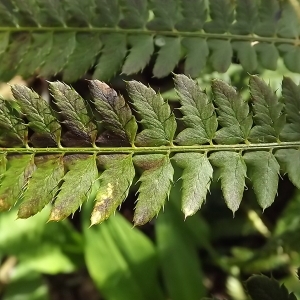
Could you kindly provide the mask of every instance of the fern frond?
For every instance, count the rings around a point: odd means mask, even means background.
[[[127,82],[127,89],[135,110],[131,109],[124,99],[106,84],[97,80],[88,81],[93,104],[97,111],[93,113],[89,102],[85,100],[71,87],[60,82],[50,83],[50,89],[59,110],[55,113],[46,101],[30,89],[16,85],[11,88],[16,101],[0,100],[0,172],[0,210],[10,209],[18,200],[20,204],[18,216],[24,218],[34,215],[49,203],[53,203],[50,220],[60,220],[75,212],[90,196],[92,189],[95,203],[91,218],[91,224],[100,223],[109,217],[127,197],[135,175],[140,183],[134,218],[134,224],[139,225],[146,223],[159,213],[169,195],[173,183],[174,163],[182,169],[182,210],[185,216],[193,215],[204,203],[215,171],[217,168],[225,201],[229,209],[236,212],[242,200],[246,177],[250,179],[259,204],[264,210],[272,204],[276,195],[280,171],[287,174],[294,185],[300,189],[300,152],[299,125],[300,88],[289,79],[283,79],[283,99],[279,100],[267,84],[256,76],[250,78],[251,103],[244,101],[234,88],[219,80],[214,80],[212,84],[213,97],[206,95],[195,81],[183,75],[174,75],[175,88],[179,96],[183,118],[178,120],[179,127],[169,104],[154,90],[136,81]],[[139,131],[135,115],[142,125]],[[27,127],[31,128],[28,134]]]
[[[60,1],[40,0],[26,1],[17,0],[0,2],[0,80],[7,81],[17,73],[26,78],[35,74],[46,77],[61,73],[65,82],[75,81],[90,69],[94,69],[94,79],[107,80],[120,71],[126,74],[134,74],[144,69],[152,57],[155,58],[153,73],[154,77],[163,77],[171,73],[181,60],[185,60],[183,72],[195,78],[208,63],[218,72],[226,72],[232,61],[232,57],[236,56],[246,72],[254,72],[259,65],[267,69],[276,70],[278,57],[282,57],[288,69],[294,72],[300,72],[300,50],[298,42],[300,23],[297,13],[289,1],[272,0],[268,1],[192,0],[187,1],[167,0],[163,1],[153,0],[134,1],[130,0],[100,0],[96,1],[86,0],[64,0]]]

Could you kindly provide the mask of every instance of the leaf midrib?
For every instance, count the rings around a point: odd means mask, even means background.
[[[203,31],[194,31],[194,32],[171,30],[173,31],[161,30],[135,29],[112,28],[94,27],[0,27],[0,32],[48,32],[46,31],[55,32],[77,32],[100,33],[114,33],[131,34],[154,35],[160,35],[178,37],[199,37],[205,39],[218,39],[229,40],[252,41],[274,43],[284,43],[293,44],[296,46],[300,45],[300,41],[296,38],[285,38],[276,36],[270,37],[264,37],[253,34],[247,35],[239,35],[228,33],[223,34],[215,33],[207,33]]]

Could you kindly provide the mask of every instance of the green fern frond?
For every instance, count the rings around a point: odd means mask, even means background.
[[[55,112],[47,102],[30,89],[16,85],[11,88],[16,101],[0,100],[0,171],[0,210],[6,210],[12,207],[16,202],[20,203],[18,217],[25,218],[35,214],[49,203],[53,202],[50,220],[61,220],[73,213],[89,198],[93,189],[95,204],[91,219],[92,224],[100,223],[109,217],[126,198],[136,175],[140,183],[134,218],[134,224],[141,225],[152,219],[163,207],[172,187],[175,164],[182,169],[182,211],[186,217],[194,214],[205,201],[214,173],[217,168],[226,205],[233,213],[238,210],[243,197],[246,177],[250,179],[259,204],[264,210],[273,203],[277,190],[280,170],[288,175],[294,185],[299,189],[300,147],[299,133],[300,113],[296,108],[300,106],[300,87],[287,78],[283,79],[283,99],[278,99],[267,84],[256,76],[250,78],[251,103],[244,101],[234,88],[219,80],[212,81],[213,97],[208,97],[195,81],[183,75],[174,75],[175,86],[180,99],[182,119],[176,120],[168,103],[152,89],[136,81],[127,82],[127,89],[132,102],[129,106],[125,100],[106,84],[97,80],[89,81],[92,103],[85,100],[71,87],[60,82],[50,83],[50,91],[58,108]],[[139,129],[134,113],[140,119],[141,129]],[[89,104],[95,105],[96,110],[93,114]],[[134,112],[129,107],[134,105]]]
[[[46,77],[62,73],[64,82],[72,82],[84,75],[89,69],[94,69],[93,79],[107,80],[120,71],[125,74],[132,74],[142,71],[153,57],[154,62],[153,73],[154,77],[164,77],[171,73],[181,60],[184,60],[184,73],[195,78],[208,63],[217,71],[226,72],[235,56],[247,72],[255,72],[259,65],[267,69],[276,70],[278,57],[282,57],[288,69],[294,72],[300,72],[300,50],[298,38],[300,33],[300,21],[290,1],[271,0],[267,1],[245,0],[191,0],[187,1],[167,0],[162,1],[154,0],[96,0],[63,0],[59,1],[41,0],[22,1],[16,0],[0,2],[0,80],[7,81],[17,74],[27,77],[37,74]]]

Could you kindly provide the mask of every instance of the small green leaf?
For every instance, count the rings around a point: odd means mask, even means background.
[[[285,105],[285,111],[287,115],[287,122],[284,126],[280,136],[287,141],[300,141],[300,86],[295,84],[290,78],[285,77],[282,82],[282,95],[284,99]]]
[[[4,100],[0,96],[0,146],[23,146],[27,141],[27,131],[26,127],[23,122],[16,110],[12,108],[9,102]]]
[[[6,50],[9,44],[9,36],[10,38],[9,32],[4,32],[0,33],[0,59],[1,57],[1,56]],[[1,12],[0,14],[1,16]]]
[[[268,37],[272,36],[277,33],[276,32],[280,15],[278,16],[281,12],[279,5],[279,1],[275,0],[270,0],[266,1],[262,1],[260,2],[258,19],[259,21],[260,22],[256,23],[255,29],[255,33],[260,36],[264,36]]]
[[[284,53],[283,56],[284,63],[287,68],[292,72],[294,72],[299,73],[300,71],[300,61],[299,63],[300,55],[300,49],[298,45],[297,46],[289,44],[280,44],[278,48]]]
[[[168,0],[160,1],[162,0],[151,0],[150,3],[150,7],[152,10],[154,14],[154,18],[147,24],[147,28],[160,31],[161,30],[171,30],[175,29],[175,24],[176,24],[179,17],[179,12],[178,1]]]
[[[17,35],[13,35],[12,41],[9,45],[7,50],[0,56],[0,80],[5,82],[10,80],[16,73],[17,68],[21,62],[30,45],[31,41],[31,35],[27,33],[21,33]]]
[[[229,151],[221,151],[212,153],[209,158],[213,165],[220,168],[220,172],[221,186],[226,203],[229,209],[234,213],[237,211],[242,200],[245,184],[245,180],[247,168],[242,156],[238,153]]]
[[[296,9],[295,10],[295,5],[292,1],[288,1],[286,2],[280,3],[281,8],[281,12],[280,19],[278,22],[278,25],[277,34],[282,37],[291,38],[297,38],[300,32],[299,31],[299,22],[298,13]]]
[[[126,142],[133,145],[135,138],[137,130],[137,124],[135,118],[132,114],[131,110],[129,106],[121,95],[119,97],[115,91],[103,82],[96,80],[90,80],[89,83],[89,87],[96,109],[100,115],[105,127]]]
[[[1,175],[3,175],[0,188],[0,211],[8,210],[19,200],[22,195],[24,189],[29,178],[35,170],[34,160],[32,155],[13,155],[7,157],[7,162],[6,171]]]
[[[257,55],[254,47],[252,46],[250,42],[247,42],[240,41],[236,42],[232,42],[232,46],[235,51],[237,51],[237,56],[241,64],[245,71],[250,72],[252,72],[256,70],[258,65],[257,60]]]
[[[119,26],[123,28],[144,28],[149,17],[149,11],[147,6],[148,2],[147,0],[138,0],[140,1],[132,0],[122,0],[121,2],[123,5],[123,19],[120,21]]]
[[[143,70],[147,66],[154,51],[154,47],[153,36],[144,35],[133,36],[133,35],[128,37],[128,41],[131,47],[130,52],[126,58],[121,72],[128,75],[132,74],[137,73]]]
[[[156,37],[156,39],[160,39],[161,46],[160,47],[156,61],[153,70],[153,75],[158,78],[161,78],[166,76],[171,73],[179,62],[181,57],[181,47],[180,38],[170,37],[164,37],[160,36],[162,37]]]
[[[101,175],[99,179],[100,183],[100,186],[97,192],[95,199],[96,202],[91,216],[91,226],[102,222],[110,217],[116,210],[126,198],[128,196],[129,190],[135,175],[135,170],[132,161],[132,155],[101,155],[97,157],[100,164],[104,166],[105,170]]]
[[[254,47],[258,55],[258,59],[263,68],[276,71],[277,67],[277,62],[279,58],[279,54],[277,49],[275,45],[273,44],[261,42],[254,45]]]
[[[229,85],[223,81],[219,80],[214,80],[212,83],[212,91],[214,96],[214,100],[218,107],[217,109],[219,125],[221,125],[222,128],[216,132],[215,140],[219,143],[224,144],[234,144],[242,142],[247,142],[250,132],[252,125],[252,117],[249,113],[249,107],[247,102],[243,100],[233,87]]]
[[[138,192],[139,193],[135,210],[134,219],[134,225],[142,225],[148,222],[156,215],[157,215],[164,204],[166,199],[169,195],[173,178],[174,170],[171,164],[168,156],[159,154],[150,154],[148,155],[140,155],[134,156],[134,164],[144,170],[139,180],[141,183]]]
[[[67,85],[63,83],[59,82],[53,82],[49,84],[49,87],[52,95],[55,99],[57,106],[60,108],[61,112],[66,119],[64,122],[70,131],[72,131],[74,134],[91,143],[94,143],[97,133],[97,129],[96,125],[92,121],[86,103],[83,99],[74,89]]]
[[[126,37],[124,34],[113,33],[109,34],[101,35],[101,40],[104,46],[102,49],[101,55],[92,78],[105,81],[110,79],[112,77],[118,72],[122,65],[125,57],[127,53],[127,44]]]
[[[66,11],[70,11],[76,18],[78,20],[82,21],[91,28],[91,21],[93,20],[94,16],[94,10],[95,4],[93,0],[86,0],[83,2],[80,0],[64,0],[64,6]]]
[[[300,150],[298,149],[280,149],[276,151],[275,155],[283,169],[284,173],[287,173],[291,182],[299,189],[300,189],[300,174],[299,169],[300,171]]]
[[[58,185],[61,179],[64,175],[64,168],[62,158],[62,156],[58,155],[49,155],[45,156],[39,156],[35,158],[35,164],[37,168],[29,181],[28,186],[23,196],[23,201],[19,207],[18,218],[28,218],[42,210],[46,204],[53,200],[56,193],[58,189]]]
[[[217,71],[222,73],[226,72],[231,64],[233,54],[232,47],[230,41],[225,40],[209,39],[208,42],[209,48],[211,49],[212,53],[210,59],[212,63],[213,68]]]
[[[0,186],[1,184],[1,180],[6,170],[6,169],[7,162],[6,153],[1,153],[0,151]]]
[[[52,48],[48,55],[45,58],[45,63],[40,67],[39,75],[45,77],[49,77],[58,74],[64,68],[67,63],[69,58],[74,51],[76,44],[76,32],[59,32],[54,34],[53,35],[53,41]]]
[[[282,283],[282,285],[277,281],[273,278],[269,278],[264,275],[252,275],[246,282],[246,287],[249,294],[252,300],[297,300],[296,296],[292,293],[289,293],[286,287]]]
[[[69,82],[73,82],[82,77],[82,75],[86,73],[92,65],[94,65],[97,56],[100,52],[102,45],[99,34],[83,33],[78,33],[76,36],[76,45],[74,51],[70,56],[67,63],[64,68],[63,73],[63,81]]]
[[[96,159],[94,155],[89,156],[83,155],[71,155],[64,158],[68,167],[68,171],[63,178],[63,182],[51,211],[49,221],[58,221],[64,219],[76,211],[89,196],[91,191],[92,184],[94,183],[97,178],[98,174],[98,170],[96,164]]]
[[[60,0],[35,0],[42,11],[46,13],[48,18],[50,19],[51,24],[56,25],[61,25],[59,26],[67,27],[66,25],[66,21],[69,17],[69,13],[62,4]]]
[[[252,182],[255,194],[256,194],[259,205],[263,208],[263,210],[270,206],[274,201],[277,192],[278,186],[278,178],[280,167],[277,161],[274,156],[271,152],[259,151],[245,153],[243,157],[246,163],[247,167],[247,172],[248,176]]]
[[[251,0],[237,0],[236,3],[236,22],[231,26],[231,30],[230,31],[234,34],[245,35],[254,33],[254,28],[258,21],[258,10],[257,5],[259,4],[255,1]]]
[[[127,89],[134,106],[142,118],[141,123],[144,130],[137,135],[136,145],[141,146],[159,146],[172,144],[173,139],[176,129],[176,123],[174,115],[170,110],[170,107],[160,94],[156,94],[154,90],[136,81],[127,82]]]
[[[183,17],[183,19],[179,21],[176,25],[176,29],[180,31],[200,31],[203,27],[204,23],[207,18],[206,0],[190,0],[188,1],[182,1],[180,2],[181,8],[181,13]]]
[[[58,121],[54,115],[52,110],[47,102],[36,93],[25,86],[17,85],[13,85],[11,88],[13,96],[17,101],[29,121],[28,125],[36,132],[40,133],[45,135],[55,142],[56,144],[60,145],[60,141],[61,127]]]
[[[28,50],[24,55],[22,59],[22,63],[20,65],[17,72],[26,78],[32,76],[42,64],[44,64],[47,56],[50,52],[53,44],[53,32],[44,32],[42,33],[32,33],[32,41],[30,46]]]
[[[280,103],[276,95],[267,84],[256,76],[251,76],[250,81],[250,90],[253,101],[254,121],[256,125],[251,129],[250,136],[250,140],[254,142],[274,142],[279,141],[279,136],[282,129],[285,123],[285,115],[282,111],[283,107],[283,103]]]
[[[96,6],[96,13],[95,18],[92,23],[96,26],[101,27],[114,27],[118,26],[119,21],[121,12],[120,9],[121,7],[118,0],[103,0],[99,1],[94,1]]]
[[[207,192],[209,189],[213,174],[213,170],[211,165],[208,159],[206,154],[202,153],[177,153],[173,158],[178,166],[183,169],[184,169],[183,174],[181,177],[182,181],[182,210],[186,218],[196,213],[200,208],[206,198]]]
[[[187,128],[185,129],[177,135],[175,142],[181,145],[189,145],[211,143],[216,131],[218,125],[212,102],[208,98],[205,92],[202,91],[196,82],[184,75],[175,75],[174,79],[176,91],[180,98],[181,107],[180,110],[184,116],[182,119]]]
[[[188,37],[182,39],[182,44],[186,49],[186,58],[184,68],[184,73],[191,76],[192,78],[197,77],[204,67],[205,67],[208,55],[209,55],[209,51],[207,43],[205,39],[194,37]]]
[[[206,32],[213,33],[223,33],[227,32],[230,28],[230,27],[234,20],[234,11],[233,2],[230,0],[212,0],[214,1],[209,1],[209,7],[211,19],[211,21],[204,24],[204,28]]]

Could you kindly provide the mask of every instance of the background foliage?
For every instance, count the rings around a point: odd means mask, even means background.
[[[82,211],[59,223],[46,223],[51,210],[49,206],[36,215],[26,220],[15,220],[17,212],[15,208],[0,215],[0,286],[3,299],[94,299],[200,299],[207,296],[222,299],[248,299],[244,285],[254,299],[263,300],[275,291],[272,299],[295,299],[273,280],[262,277],[249,277],[254,273],[262,273],[280,280],[299,297],[300,293],[296,269],[299,264],[299,192],[295,190],[286,176],[279,180],[278,195],[273,205],[262,214],[251,189],[245,191],[241,205],[234,218],[224,203],[218,178],[220,173],[216,172],[207,200],[200,213],[183,220],[179,205],[181,198],[180,170],[175,168],[173,185],[165,211],[150,223],[139,228],[132,228],[133,210],[138,185],[133,185],[120,212],[100,225],[89,228],[92,200],[83,206]],[[171,108],[177,115],[178,96],[173,89],[170,72],[184,73],[196,79],[210,96],[211,79],[223,79],[237,88],[246,100],[250,96],[245,88],[249,78],[247,72],[258,74],[276,90],[281,90],[282,76],[289,76],[299,83],[299,75],[290,72],[299,72],[299,30],[298,1],[215,0],[163,1],[121,0],[58,1],[48,0],[0,0],[0,80],[7,81],[16,75],[22,75],[30,86],[49,100],[51,108],[55,107],[47,91],[45,79],[52,81],[61,80],[71,83],[83,97],[87,98],[87,83],[79,78],[110,80],[111,86],[125,95],[123,80],[135,79],[160,90],[164,98],[170,100]],[[78,126],[88,134],[94,131],[87,118],[63,125],[69,128]],[[51,124],[50,140],[58,141],[58,124],[45,113],[47,124]],[[258,282],[262,283],[269,295],[257,294]],[[16,119],[11,127],[21,131],[27,131]],[[85,166],[70,164],[69,171],[83,170]],[[95,186],[88,196],[93,199],[100,186]],[[29,136],[42,127],[37,126],[29,129]],[[70,147],[75,136],[69,136]],[[37,177],[47,175],[42,172]],[[251,185],[246,178],[247,187]]]

